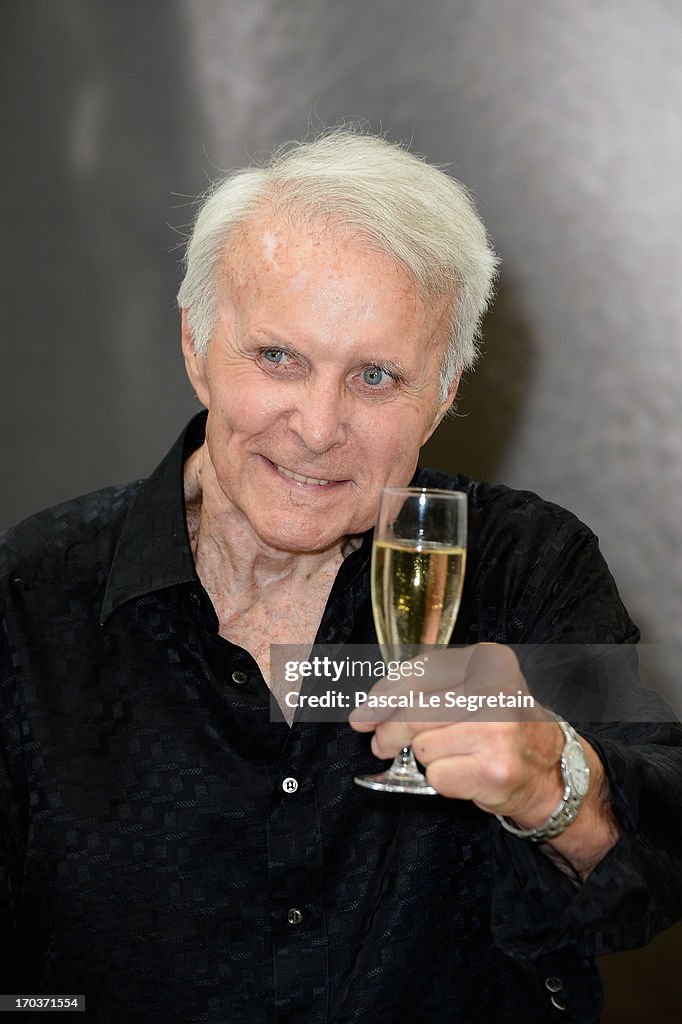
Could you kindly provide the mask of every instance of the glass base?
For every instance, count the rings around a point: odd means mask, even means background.
[[[405,748],[397,756],[389,769],[378,774],[354,777],[354,782],[362,787],[378,791],[430,796],[438,795],[437,791],[429,785],[424,775],[418,770],[413,753],[410,748]]]

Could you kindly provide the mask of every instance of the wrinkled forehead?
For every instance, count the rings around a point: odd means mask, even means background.
[[[393,358],[398,347],[403,357],[431,363],[432,355],[440,366],[450,342],[453,306],[451,296],[425,296],[403,264],[373,239],[337,217],[300,217],[265,206],[235,231],[225,247],[222,270],[217,283],[217,306],[222,322],[243,333],[265,332],[283,340],[311,336],[326,340],[338,352],[352,353],[362,344],[367,356]]]
[[[300,213],[296,209],[276,207],[267,202],[250,218],[235,228],[225,248],[222,267],[223,275],[234,284],[242,285],[252,278],[253,274],[270,272],[292,277],[310,270],[319,270],[322,260],[339,280],[356,265],[359,257],[374,256],[374,261],[364,263],[368,270],[375,269],[377,277],[385,277],[390,264],[394,275],[402,278],[405,289],[421,300],[426,299],[409,269],[366,231],[346,222],[338,216]]]

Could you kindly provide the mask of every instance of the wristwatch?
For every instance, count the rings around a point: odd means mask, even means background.
[[[539,843],[558,836],[576,819],[589,788],[590,771],[584,750],[576,732],[571,725],[556,715],[551,713],[563,732],[565,741],[560,760],[560,768],[564,785],[564,792],[560,803],[546,821],[536,827],[526,829],[518,827],[511,819],[500,815],[496,816],[504,828],[515,836]]]

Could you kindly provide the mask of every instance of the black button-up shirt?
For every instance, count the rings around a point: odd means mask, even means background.
[[[608,768],[613,804],[625,834],[583,887],[577,888],[536,848],[503,832],[495,820],[469,802],[384,795],[354,786],[353,775],[378,770],[367,739],[342,723],[270,722],[269,692],[251,655],[220,636],[215,611],[195,572],[184,520],[182,462],[203,440],[203,415],[193,422],[151,478],[73,501],[40,514],[5,534],[0,547],[0,986],[4,992],[86,995],[88,1019],[104,1022],[249,1022],[267,1024],[418,1021],[422,1024],[554,1019],[595,1020],[600,988],[591,957],[636,942],[676,916],[680,887],[681,772],[676,727],[659,724],[589,734]],[[469,554],[464,596],[453,641],[627,643],[637,639],[591,533],[570,514],[529,494],[419,470],[418,482],[466,490],[469,497]],[[341,566],[319,628],[318,643],[362,643],[375,641],[369,600],[370,533]]]

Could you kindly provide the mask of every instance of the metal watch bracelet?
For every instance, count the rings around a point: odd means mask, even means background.
[[[538,843],[554,838],[562,833],[577,817],[589,787],[589,767],[581,744],[577,734],[571,725],[553,713],[551,714],[562,730],[565,740],[560,759],[560,768],[564,785],[564,791],[560,803],[544,822],[534,828],[521,828],[513,820],[500,815],[496,815],[502,826],[514,836]]]

